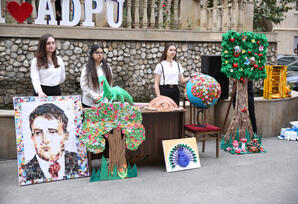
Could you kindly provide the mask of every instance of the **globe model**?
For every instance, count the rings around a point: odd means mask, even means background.
[[[204,109],[214,106],[220,96],[221,92],[221,88],[219,83],[212,77],[208,75],[200,74],[198,74],[190,79],[187,84],[186,87],[186,95],[191,104],[192,104],[196,107]]]

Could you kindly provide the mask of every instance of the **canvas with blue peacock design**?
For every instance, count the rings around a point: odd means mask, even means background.
[[[178,165],[182,167],[187,167],[191,161],[194,162],[198,162],[197,157],[195,152],[191,147],[186,144],[179,144],[172,148],[172,149],[170,152],[169,157],[169,161],[172,168],[174,168]]]
[[[164,154],[164,158],[167,172],[170,172],[182,170],[186,170],[195,168],[199,168],[201,167],[198,150],[196,139],[197,138],[181,138],[183,139],[179,139],[163,140],[162,142]]]

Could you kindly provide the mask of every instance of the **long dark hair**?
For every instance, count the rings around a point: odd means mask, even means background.
[[[96,65],[94,60],[93,55],[96,50],[100,48],[103,50],[103,48],[96,44],[92,45],[89,51],[89,55],[87,64],[86,69],[87,67],[87,72],[88,80],[92,80],[93,87],[95,90],[98,86],[99,87],[98,77],[96,69]],[[112,74],[110,69],[105,59],[103,58],[101,62],[102,64],[102,68],[108,82],[111,86],[112,78]]]
[[[172,42],[168,42],[170,43],[166,43],[165,48],[163,52],[159,62],[163,62],[161,61],[166,60],[167,56],[167,52],[170,46],[175,46],[176,49],[176,45]],[[174,60],[176,61],[176,54],[173,59]]]
[[[40,67],[43,67],[47,69],[49,67],[48,64],[48,60],[46,52],[46,46],[48,38],[51,37],[55,39],[51,34],[47,33],[42,36],[41,37],[38,44],[38,48],[36,52],[35,51],[35,56],[37,59],[37,66],[38,70],[42,68]],[[57,68],[59,67],[56,54],[56,48],[55,50],[52,54],[52,61],[55,68]]]

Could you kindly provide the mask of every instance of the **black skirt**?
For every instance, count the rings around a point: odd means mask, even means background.
[[[59,85],[55,86],[51,87],[53,86],[47,86],[41,85],[42,91],[48,96],[61,96],[61,89]],[[34,90],[34,96],[38,96],[38,95]]]

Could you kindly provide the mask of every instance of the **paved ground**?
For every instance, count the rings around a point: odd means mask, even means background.
[[[250,203],[268,203],[273,204],[278,203],[287,204],[298,204],[298,142],[292,141],[282,141],[272,137],[263,139],[263,144],[268,152],[264,154],[253,154],[237,156],[221,151],[218,159],[215,158],[215,142],[207,142],[207,149],[205,153],[200,152],[201,168],[192,170],[170,173],[166,173],[164,164],[154,165],[144,165],[138,167],[138,177],[124,180],[105,181],[89,183],[89,178],[85,178],[33,185],[22,187],[17,186],[16,160],[0,160],[0,204],[20,203],[24,204],[31,203],[48,203],[52,204],[69,203],[73,204],[78,203],[173,203],[239,203],[243,204]],[[201,143],[199,143],[199,150],[201,150]]]

